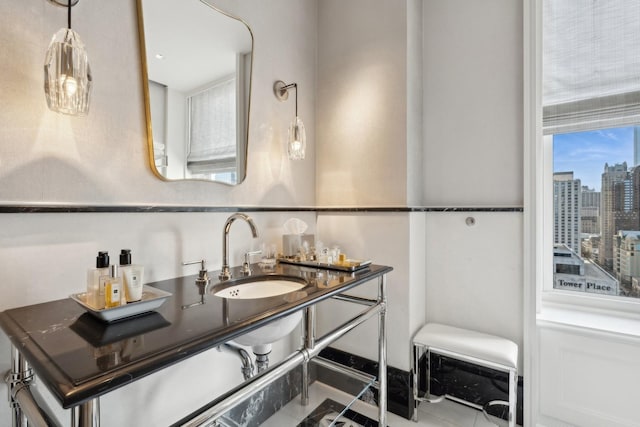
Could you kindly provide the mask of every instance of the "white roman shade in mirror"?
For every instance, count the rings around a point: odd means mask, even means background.
[[[167,107],[167,87],[154,81],[149,81],[149,93],[151,114],[159,119],[153,121],[152,127],[154,156],[154,160],[156,167],[161,173],[166,172],[168,161],[166,146],[166,135],[167,119],[166,115]]]
[[[543,126],[545,134],[553,134],[640,124],[640,0],[543,0],[543,99]]]
[[[189,150],[187,160],[187,168],[193,174],[204,174],[230,172],[236,169],[237,146],[236,121],[236,79],[232,78],[211,86],[206,89],[188,97],[189,109]]]

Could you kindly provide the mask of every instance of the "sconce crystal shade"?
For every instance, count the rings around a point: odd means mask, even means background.
[[[69,28],[63,28],[54,35],[46,53],[44,68],[45,79],[44,83],[47,106],[53,111],[73,115],[86,115],[89,108],[92,79],[90,67],[84,45],[76,32]]]
[[[306,134],[304,125],[302,120],[298,116],[291,124],[289,128],[288,142],[287,147],[289,159],[294,160],[302,160],[305,158],[306,140]]]

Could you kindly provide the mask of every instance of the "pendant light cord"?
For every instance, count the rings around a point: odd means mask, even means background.
[[[68,29],[71,29],[71,14],[72,0],[68,0]]]

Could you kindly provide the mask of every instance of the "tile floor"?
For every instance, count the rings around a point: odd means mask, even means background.
[[[481,412],[460,404],[446,400],[437,404],[422,404],[419,408],[418,422],[416,423],[391,413],[388,414],[388,427],[496,427],[487,421]],[[352,400],[351,396],[327,385],[316,382],[310,386],[310,402],[308,406],[300,406],[299,397],[295,399],[262,424],[263,427],[294,427],[327,398],[331,398],[335,401],[346,404]],[[357,400],[351,408],[356,411],[373,419],[377,419],[377,408]]]

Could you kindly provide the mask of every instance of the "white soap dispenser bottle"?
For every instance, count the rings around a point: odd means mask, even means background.
[[[126,303],[139,301],[142,299],[143,289],[143,283],[144,267],[140,265],[131,264],[131,249],[122,249],[120,255],[120,270],[124,289],[124,293],[126,298]]]

